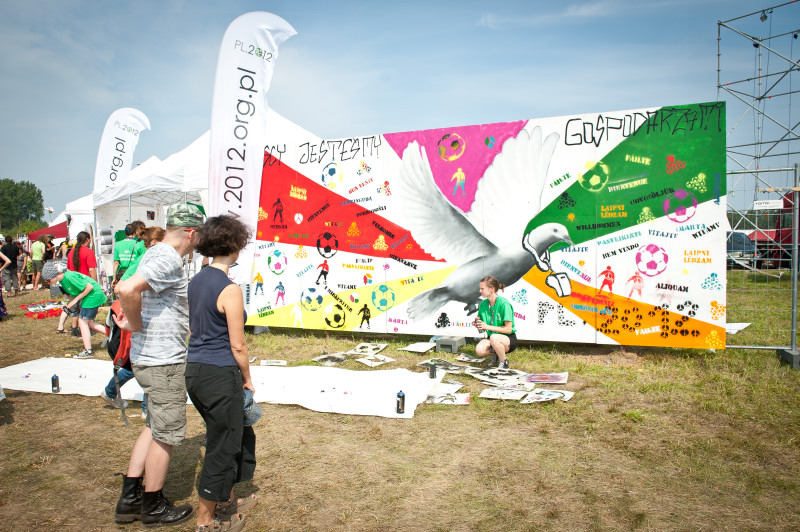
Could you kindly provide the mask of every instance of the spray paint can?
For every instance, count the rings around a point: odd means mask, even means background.
[[[396,411],[399,415],[404,413],[405,405],[405,395],[402,391],[402,390],[398,392],[397,396],[397,400]]]
[[[52,391],[52,393],[57,393],[60,391],[60,387],[59,378],[55,373],[51,379]]]
[[[435,379],[436,377],[436,366],[433,362],[429,363],[429,375],[430,379]]]

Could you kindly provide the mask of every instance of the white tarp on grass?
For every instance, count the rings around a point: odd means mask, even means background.
[[[368,415],[397,418],[412,418],[417,405],[425,401],[432,388],[441,381],[445,373],[440,371],[437,378],[430,380],[428,372],[416,373],[404,369],[361,371],[312,366],[290,367],[251,366],[250,370],[256,391],[255,400],[260,403],[293,404],[317,411],[357,415]],[[78,394],[88,396],[99,396],[113,374],[111,361],[93,359],[44,358],[0,369],[0,382],[5,390],[12,390],[51,393],[51,377],[55,374],[59,376],[61,394]],[[123,399],[140,401],[143,393],[134,378],[122,387]],[[405,395],[405,414],[395,413],[397,393],[402,390]]]

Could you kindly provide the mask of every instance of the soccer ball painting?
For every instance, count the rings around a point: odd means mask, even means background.
[[[464,152],[466,143],[462,137],[456,133],[451,133],[443,136],[438,143],[438,151],[441,159],[448,162],[458,159]]]
[[[670,220],[676,223],[684,223],[694,216],[697,210],[698,202],[695,196],[690,192],[682,189],[678,189],[670,196],[665,199],[663,205],[664,212]]]
[[[330,328],[340,328],[344,326],[345,322],[345,312],[340,303],[330,303],[325,308],[323,312],[324,321]]]
[[[578,181],[583,189],[593,192],[598,192],[604,188],[609,179],[609,167],[601,161],[594,164],[590,162],[586,163],[588,170],[586,173],[578,175]]]
[[[335,235],[329,232],[325,232],[320,234],[317,240],[316,245],[318,251],[321,256],[325,258],[329,258],[335,255],[338,250],[338,240]]]
[[[640,272],[650,277],[658,275],[665,271],[668,263],[669,258],[665,250],[656,244],[648,244],[637,252],[635,260],[637,268]]]
[[[337,183],[341,183],[343,180],[343,173],[338,164],[332,162],[324,167],[321,177],[322,184],[332,190],[336,187]]]
[[[278,249],[274,249],[269,255],[267,260],[269,268],[272,273],[277,275],[281,275],[285,271],[288,264],[288,260],[286,255]]]
[[[308,287],[301,294],[301,303],[304,309],[311,311],[318,311],[323,302],[323,295],[314,287]]]
[[[394,305],[396,298],[394,291],[388,286],[384,284],[380,284],[372,293],[371,297],[373,306],[380,311],[385,311],[389,309]]]

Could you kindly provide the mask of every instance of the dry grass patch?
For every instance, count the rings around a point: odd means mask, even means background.
[[[715,353],[685,350],[541,344],[521,348],[511,356],[512,366],[530,372],[570,371],[567,389],[578,392],[569,403],[525,405],[476,398],[484,386],[467,376],[456,376],[474,396],[471,406],[420,405],[411,421],[317,413],[293,406],[263,405],[264,414],[257,427],[259,465],[253,485],[262,501],[248,517],[248,530],[475,530],[800,530],[800,516],[792,509],[800,503],[800,373],[779,365],[773,353],[737,351]],[[126,430],[118,414],[96,398],[7,391],[8,399],[0,402],[0,478],[0,530],[134,530],[139,526],[116,527],[111,520],[121,481],[112,473],[125,470],[129,453],[143,420],[133,416],[133,429]],[[248,337],[251,354],[262,359],[286,359],[290,365],[302,365],[324,352],[345,351],[360,341],[383,341],[396,362],[377,369],[400,367],[422,372],[415,364],[427,357],[396,350],[417,338],[274,330],[269,334]],[[0,366],[80,351],[80,339],[54,334],[55,319],[30,320],[10,304],[14,316],[0,325]],[[195,485],[203,452],[203,426],[198,414],[189,406],[187,441],[174,451],[166,492],[173,500],[197,503]],[[41,292],[6,301],[13,305],[45,299]],[[376,371],[349,360],[343,368]],[[105,358],[96,336],[96,357]]]

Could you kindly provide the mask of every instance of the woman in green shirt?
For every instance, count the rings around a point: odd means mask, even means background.
[[[43,267],[42,278],[46,281],[52,281],[59,282],[63,290],[73,298],[66,306],[60,320],[57,332],[62,332],[67,316],[73,308],[80,309],[78,324],[85,350],[74,358],[90,358],[94,356],[91,346],[91,329],[106,336],[106,330],[104,326],[93,321],[98,312],[98,307],[107,302],[107,297],[98,283],[90,277],[78,272],[66,270],[66,265],[60,261],[50,261]]]
[[[506,355],[516,349],[517,345],[514,322],[514,313],[511,303],[506,299],[496,294],[505,288],[494,276],[486,276],[480,280],[479,291],[483,298],[478,308],[478,315],[472,323],[482,332],[486,332],[487,338],[481,340],[476,347],[476,354],[481,357],[493,354],[489,366],[496,366],[501,369],[509,369]]]

